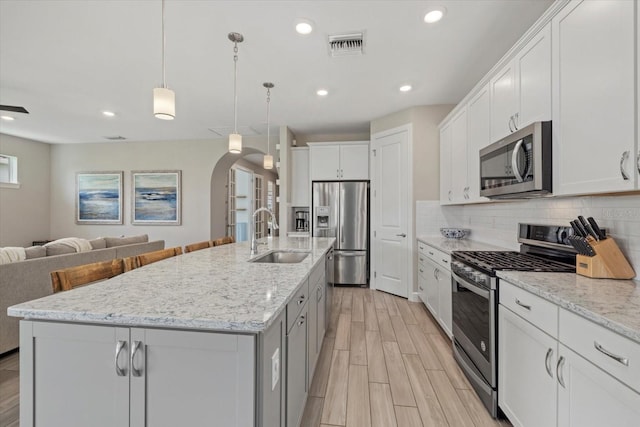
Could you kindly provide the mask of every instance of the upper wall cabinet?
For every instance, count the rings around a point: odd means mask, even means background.
[[[292,179],[291,186],[291,205],[295,207],[302,207],[310,205],[309,192],[310,194],[309,165],[309,148],[301,147],[299,148],[291,148]]]
[[[452,147],[452,124],[451,122],[440,129],[440,203],[441,205],[453,203],[452,179],[451,169]]]
[[[464,203],[467,199],[468,190],[467,177],[467,112],[464,107],[452,120],[450,125],[442,129],[441,134],[440,148],[441,152],[440,161],[441,168],[440,172],[441,186],[441,203],[448,204]]]
[[[311,181],[342,180],[369,180],[369,145],[368,141],[359,141],[357,142],[327,143],[308,143],[310,150],[309,154],[310,160],[310,173]]]
[[[488,201],[489,199],[480,196],[480,158],[479,151],[491,143],[490,130],[490,92],[489,85],[485,85],[469,102],[467,106],[467,171],[467,202],[473,202]]]
[[[535,121],[551,120],[551,26],[548,24],[538,33],[516,54],[515,58],[511,61],[490,80],[491,94],[491,142],[497,141],[511,133]]]
[[[572,1],[553,18],[553,143],[554,195],[565,195],[624,191],[637,189],[635,125],[635,61],[634,8],[638,2],[626,1]]]

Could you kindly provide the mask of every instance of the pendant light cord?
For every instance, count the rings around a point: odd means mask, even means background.
[[[234,45],[234,133],[237,134],[237,66],[238,54],[237,56],[238,51],[237,42],[235,42]]]
[[[165,46],[166,42],[165,35],[165,0],[162,0],[162,74],[163,88],[167,88],[166,81],[165,58]]]
[[[267,153],[269,156],[270,152],[270,88],[267,88],[267,126],[268,144],[268,148]]]

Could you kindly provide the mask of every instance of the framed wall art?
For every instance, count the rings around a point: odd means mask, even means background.
[[[80,172],[76,173],[76,224],[123,224],[123,171],[108,171],[106,172]]]
[[[181,170],[170,170],[168,171],[132,171],[132,224],[157,225],[181,225]]]

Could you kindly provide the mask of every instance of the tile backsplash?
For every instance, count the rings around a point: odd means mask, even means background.
[[[517,224],[521,222],[534,224],[569,225],[569,221],[580,215],[594,217],[599,224],[607,229],[607,233],[614,238],[638,275],[636,279],[640,278],[640,194],[610,196],[593,196],[562,198],[544,198],[514,201],[494,202],[479,204],[451,206],[440,206],[439,201],[417,201],[416,206],[416,235],[439,235],[439,227],[459,227],[471,229],[471,239],[480,241],[515,250],[519,249],[517,238]]]

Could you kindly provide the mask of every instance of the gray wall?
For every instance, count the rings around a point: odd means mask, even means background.
[[[227,154],[227,139],[203,141],[124,142],[93,144],[64,144],[51,146],[51,226],[50,239],[71,236],[89,238],[103,236],[148,234],[151,239],[165,239],[167,247],[182,245],[207,239],[211,236],[211,193],[212,173],[217,162]],[[144,226],[131,224],[131,170],[173,170],[182,170],[182,226]],[[75,173],[81,171],[105,171],[124,170],[124,225],[75,225]],[[243,142],[247,152],[266,152],[266,137],[244,137]]]
[[[50,145],[43,143],[3,134],[0,134],[0,153],[18,157],[18,180],[20,184],[19,188],[0,188],[0,246],[30,246],[32,241],[47,239],[50,234],[50,195],[49,191],[50,175]]]

